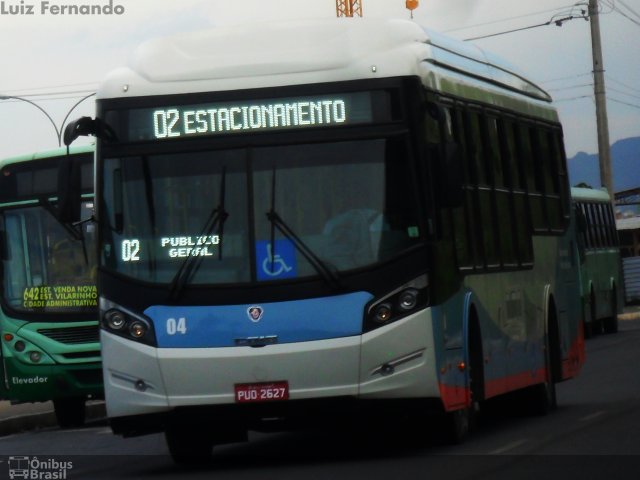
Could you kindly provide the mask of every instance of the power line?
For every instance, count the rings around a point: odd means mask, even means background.
[[[57,100],[74,99],[82,98],[86,95],[73,95],[71,96],[56,97],[44,98],[39,98],[38,101],[40,102],[55,101]],[[3,103],[16,103],[20,101],[20,100],[8,98],[9,99],[4,100]],[[90,91],[86,92],[89,93],[93,93]]]
[[[621,4],[634,15],[639,18],[640,18],[640,14],[638,13],[630,7],[624,2],[622,0],[618,0],[619,3]]]
[[[640,93],[640,89],[631,86],[615,79],[608,75],[605,75],[608,80],[620,85],[632,91]]]
[[[558,81],[573,79],[575,79],[587,76],[592,76],[592,72],[589,72],[581,74],[562,77],[546,80],[539,82],[540,84],[550,83]]]
[[[614,11],[626,18],[635,24],[639,26],[640,26],[640,21],[637,20],[632,18],[626,13],[616,6],[615,3],[607,0],[601,0],[602,3],[604,3],[608,6]],[[636,15],[638,14],[637,13],[631,9],[628,10],[630,10]],[[627,6],[623,3],[628,9],[629,7]]]
[[[634,104],[617,99],[609,97],[607,99],[613,102],[629,106],[635,108],[640,109],[640,105]]]
[[[640,99],[640,96],[627,93],[621,90],[608,86],[607,89],[618,93],[638,99]]]
[[[566,17],[557,19],[553,18],[547,22],[535,25],[510,30],[487,35],[480,36],[464,39],[464,41],[469,41],[483,39],[497,36],[531,29],[549,25],[554,24],[560,27],[565,22],[574,19],[580,18],[588,20],[588,16],[584,15],[578,16],[571,15]]]
[[[19,96],[25,98],[41,97],[45,97],[57,95],[74,95],[76,94],[81,95],[90,93],[95,91],[95,89],[89,89],[87,90],[65,91],[57,92],[53,92],[39,93],[23,95],[12,95],[15,96]],[[7,92],[1,92],[4,94]]]
[[[551,12],[555,12],[559,10],[569,8],[573,6],[568,6],[566,7],[562,7],[540,11],[522,15],[511,17],[501,19],[478,24],[470,25],[464,27],[460,27],[443,31],[443,33],[448,33],[463,30],[469,29],[481,26],[485,26],[504,22],[533,16]]]
[[[546,90],[550,92],[553,91],[558,91],[574,89],[585,87],[593,87],[593,83],[589,83],[577,85],[574,85],[565,87],[561,87],[549,89]]]

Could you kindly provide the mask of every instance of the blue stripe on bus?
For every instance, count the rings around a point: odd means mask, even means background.
[[[364,292],[357,292],[338,296],[274,303],[221,306],[152,306],[145,310],[145,315],[153,321],[159,348],[201,348],[237,346],[248,339],[277,336],[277,344],[338,338],[362,334],[363,314],[365,305],[373,298],[371,294]],[[260,316],[259,320],[252,319],[249,311],[253,308],[254,317]]]

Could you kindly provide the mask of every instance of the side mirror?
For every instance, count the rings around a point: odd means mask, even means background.
[[[71,156],[67,156],[63,159],[61,159],[58,171],[58,199],[57,216],[61,223],[68,224],[72,224],[81,220],[81,170],[79,162],[75,161]]]
[[[87,136],[92,135],[107,141],[115,141],[116,137],[115,133],[108,125],[97,118],[93,119],[89,117],[82,117],[69,123],[65,128],[63,138],[64,143],[67,147],[80,136]]]
[[[82,117],[69,123],[65,128],[63,138],[64,144],[67,146],[71,145],[79,136],[96,135],[96,121],[88,117]]]

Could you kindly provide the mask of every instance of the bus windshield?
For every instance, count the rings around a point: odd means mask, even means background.
[[[372,265],[400,254],[424,240],[418,221],[418,205],[404,137],[353,141],[145,155],[121,158],[106,158],[104,165],[104,202],[101,262],[107,268],[145,282],[172,283],[188,263],[192,264],[190,284],[237,284],[317,276],[329,271],[332,275]]]
[[[82,225],[84,241],[80,240],[66,227],[57,220],[52,213],[42,206],[32,205],[3,211],[6,243],[4,258],[4,287],[3,292],[5,304],[16,311],[35,313],[71,313],[94,312],[97,306],[95,246],[94,225],[88,222]],[[88,218],[93,207],[93,201],[82,203],[83,218]]]

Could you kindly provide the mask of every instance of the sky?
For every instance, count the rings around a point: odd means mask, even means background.
[[[23,100],[0,99],[0,158],[58,147],[58,132],[63,130],[64,117],[94,116],[95,104],[91,96],[109,71],[125,64],[136,46],[145,40],[171,34],[251,21],[305,18],[332,18],[336,16],[335,0],[1,0],[0,7],[0,96],[17,96],[35,103],[43,110]],[[586,2],[573,3],[569,0],[420,0],[418,9],[414,10],[413,21],[461,40],[495,35],[470,41],[514,64],[555,98],[565,133],[565,147],[569,158],[578,152],[597,153],[597,140],[589,22],[581,17],[587,10]],[[611,142],[640,135],[640,0],[600,0],[600,18]],[[361,0],[364,16],[411,19],[404,0]],[[112,4],[120,14],[91,15],[54,14],[55,8],[65,5],[95,5],[105,7]],[[568,19],[556,27],[555,20]]]

